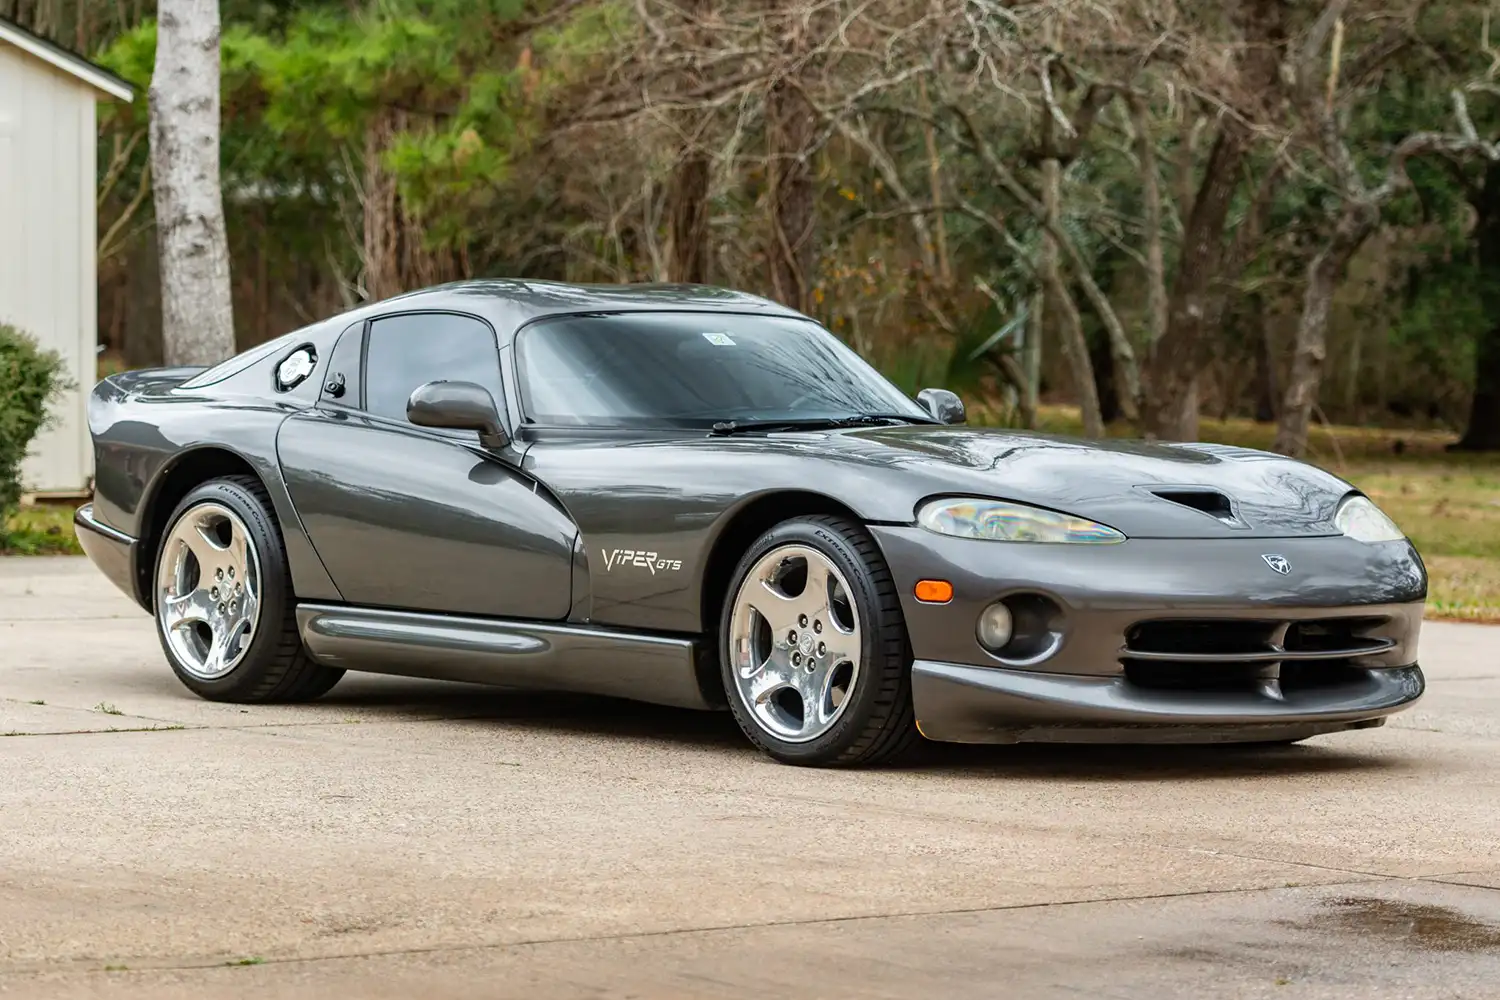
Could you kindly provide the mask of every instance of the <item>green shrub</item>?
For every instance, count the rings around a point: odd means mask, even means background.
[[[31,442],[47,422],[46,407],[51,400],[68,386],[64,373],[64,361],[54,352],[42,350],[34,338],[8,325],[0,324],[0,533],[3,533],[6,518],[17,506],[21,492],[21,467]]]

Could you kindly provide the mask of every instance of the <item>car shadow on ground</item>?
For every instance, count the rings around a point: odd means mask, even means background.
[[[877,768],[884,773],[938,773],[950,777],[1109,781],[1181,781],[1232,777],[1295,776],[1402,769],[1407,762],[1390,755],[1369,753],[1378,729],[1330,735],[1302,745],[1273,746],[1242,744],[1184,745],[1054,744],[971,745],[921,742],[898,762]],[[340,687],[317,704],[388,714],[391,721],[437,717],[481,724],[493,722],[542,734],[657,742],[665,748],[689,748],[759,758],[727,711],[703,712],[590,696],[386,678],[377,686]]]
[[[1372,755],[1358,743],[1371,735],[1367,732],[1346,734],[1350,744],[1343,746],[1324,741],[1288,746],[1238,744],[1172,745],[1066,744],[966,745],[928,743],[911,760],[895,766],[907,772],[930,771],[956,777],[1091,781],[1174,782],[1230,778],[1291,777],[1400,770],[1408,765],[1399,758]]]

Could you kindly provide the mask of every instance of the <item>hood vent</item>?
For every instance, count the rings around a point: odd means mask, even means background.
[[[1204,442],[1181,442],[1170,444],[1174,448],[1199,453],[1230,461],[1286,461],[1285,456],[1276,453],[1230,445]]]
[[[1220,492],[1202,489],[1166,488],[1151,490],[1152,494],[1163,500],[1193,509],[1210,516],[1231,527],[1245,527],[1244,523],[1239,519],[1229,498]]]

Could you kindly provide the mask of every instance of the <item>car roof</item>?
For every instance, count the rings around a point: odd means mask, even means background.
[[[490,320],[504,339],[531,321],[544,317],[597,312],[670,311],[733,312],[798,317],[802,314],[760,296],[712,286],[687,284],[571,284],[558,282],[495,278],[460,281],[411,292],[362,306],[333,320],[345,325],[385,314],[427,310],[467,312]]]

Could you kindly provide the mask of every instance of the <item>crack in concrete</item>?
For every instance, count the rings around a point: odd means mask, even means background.
[[[34,623],[80,622],[97,621],[137,621],[136,616],[128,615],[102,615],[98,616],[33,617],[21,618],[8,618],[0,619],[0,624],[7,625],[24,625]]]
[[[91,735],[102,735],[116,733],[131,733],[181,731],[192,728],[181,724],[166,724],[162,725],[135,727],[115,727],[103,729],[87,729],[34,732],[9,731],[0,733],[0,738],[31,738],[52,736]]]
[[[395,719],[378,718],[366,719],[346,719],[276,722],[257,722],[240,724],[192,722],[125,712],[120,712],[117,717],[162,723],[161,728],[200,731],[206,730],[231,732],[267,729],[327,727],[365,724],[420,723],[482,720],[490,717],[482,714],[425,716],[412,716]],[[97,709],[49,702],[39,706],[34,701],[0,696],[0,702],[32,707],[99,715]],[[74,735],[96,733],[142,731],[135,729],[80,729],[76,730],[52,730],[35,733],[6,733],[2,735]]]
[[[1500,892],[1500,886],[1489,884],[1461,881],[1449,876],[1424,876],[1410,879],[1414,881],[1432,882],[1438,884],[1460,886],[1496,892]]]
[[[1312,869],[1337,874],[1363,877],[1376,880],[1400,880],[1408,877],[1382,872],[1368,871],[1279,858],[1237,853],[1232,851],[1214,849],[1183,847],[1171,844],[1158,844],[1161,849],[1209,854],[1215,856],[1230,857],[1242,860]],[[1337,884],[1343,883],[1318,883],[1318,885]]]
[[[474,944],[422,946],[258,959],[256,966],[288,965],[375,958],[544,947],[552,945],[654,939],[768,929],[985,914],[1123,902],[1143,902],[1223,895],[1266,893],[1299,889],[1325,889],[1373,884],[1368,878],[1298,887],[1277,886],[1243,887],[1118,895],[953,908],[732,923],[653,930],[558,936]],[[108,969],[92,966],[80,969],[81,960],[59,965],[0,967],[0,975],[42,974],[73,970],[109,974],[217,969],[238,966],[241,961],[230,958],[193,960],[168,965],[168,961],[137,960],[144,964],[130,965],[130,958],[117,956],[112,964],[126,967]],[[1374,881],[1404,881],[1396,878],[1381,878]]]

